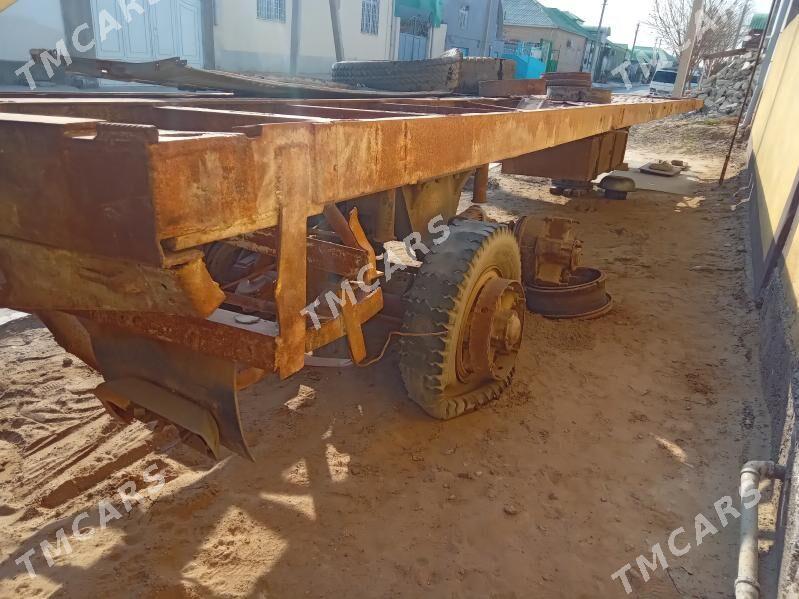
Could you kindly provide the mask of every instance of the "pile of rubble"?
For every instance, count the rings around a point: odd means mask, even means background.
[[[755,52],[750,51],[745,54],[735,57],[733,61],[717,73],[703,81],[700,87],[688,95],[704,100],[706,110],[712,115],[726,115],[737,114],[742,107],[748,84],[756,59]]]

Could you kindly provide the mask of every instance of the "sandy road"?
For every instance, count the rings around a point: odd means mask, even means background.
[[[89,392],[98,377],[56,346],[47,332],[30,320],[5,326],[0,341],[0,596],[127,597],[411,597],[586,598],[626,596],[609,575],[683,526],[682,544],[693,543],[694,516],[701,511],[714,521],[713,502],[734,492],[741,462],[763,456],[768,434],[768,419],[759,397],[755,341],[756,313],[745,290],[744,214],[733,195],[736,185],[688,198],[639,191],[626,202],[553,198],[542,180],[501,176],[490,193],[492,217],[504,221],[521,214],[568,216],[580,221],[586,264],[606,269],[617,306],[609,316],[592,322],[553,322],[529,315],[518,373],[509,393],[489,408],[449,423],[431,421],[406,399],[393,356],[366,370],[310,369],[281,384],[262,384],[242,394],[243,419],[257,463],[231,457],[216,465],[138,425],[122,429],[106,416]],[[632,581],[639,597],[728,597],[733,584],[736,523],[710,536],[647,583]],[[98,526],[97,503],[128,480],[146,488],[144,470],[152,465],[165,476],[165,487],[81,541],[49,568],[39,550],[31,559],[39,576],[30,579],[13,558],[45,541],[55,542],[56,532],[85,510],[91,515],[82,524]],[[681,121],[662,130],[648,124],[633,133],[634,148],[694,162],[703,176],[710,176],[718,163],[719,127]]]

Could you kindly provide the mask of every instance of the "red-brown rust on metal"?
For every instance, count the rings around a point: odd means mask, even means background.
[[[488,97],[519,96],[544,95],[547,90],[547,85],[545,80],[541,79],[508,79],[504,80],[486,81],[479,82],[479,91],[481,96]]]
[[[256,112],[249,112],[186,106],[165,106],[153,109],[151,118],[160,128],[167,129],[190,131],[232,131],[236,127],[258,124],[302,122],[326,122],[330,120],[316,117]]]
[[[329,344],[343,337],[347,334],[346,326],[343,318],[339,318],[323,321],[318,329],[312,328],[307,331],[306,344],[306,351],[312,351]],[[379,288],[367,296],[359,298],[357,303],[353,306],[353,317],[357,322],[364,323],[378,314],[383,308],[383,290]]]
[[[376,253],[368,239],[365,232],[360,223],[358,216],[358,209],[353,207],[348,220],[348,225],[355,240],[356,246],[366,252],[368,269],[363,275],[361,283],[370,283],[379,276],[377,269]],[[359,276],[363,273],[358,272]]]
[[[276,310],[276,303],[272,301],[267,300],[256,297],[228,292],[225,295],[225,303],[242,309],[247,312],[256,313],[275,314]]]
[[[506,279],[497,278],[489,281],[481,291],[470,318],[468,344],[469,366],[473,376],[483,378],[489,375],[500,381],[508,374],[500,369],[501,356],[515,354],[519,349],[524,318],[524,292],[519,282]],[[504,305],[505,297],[509,297],[508,306]]]
[[[0,172],[4,173],[0,193],[0,235],[16,238],[69,250],[113,257],[127,257],[152,264],[160,264],[163,256],[156,238],[147,156],[148,143],[141,140],[131,143],[109,140],[92,140],[99,122],[91,120],[0,113],[0,147],[14,150],[0,152]]]
[[[474,178],[473,195],[473,202],[478,204],[487,203],[487,195],[489,176],[489,164],[479,166],[476,170]]]
[[[276,123],[260,125],[261,135],[249,139],[223,132],[191,137],[163,133],[158,143],[104,143],[89,136],[70,140],[65,150],[53,155],[53,134],[60,135],[63,122],[33,120],[38,126],[57,130],[31,129],[20,144],[22,158],[29,147],[31,161],[22,160],[21,174],[29,171],[23,164],[50,160],[48,171],[59,196],[43,192],[43,182],[19,185],[14,192],[14,205],[36,207],[38,197],[63,205],[62,211],[34,210],[40,221],[36,227],[22,227],[10,235],[21,236],[47,231],[57,245],[156,263],[160,258],[159,243],[172,248],[185,248],[277,224],[276,179],[308,177],[308,172],[281,163],[275,150],[305,130],[305,151],[324,157],[324,165],[310,181],[307,215],[318,214],[325,204],[380,192],[568,142],[699,107],[695,100],[653,101],[543,110],[418,117],[386,113],[396,118],[337,120],[326,123]],[[271,103],[267,101],[195,100],[191,104],[222,109],[229,107],[300,111],[307,109],[358,111],[356,103]],[[81,234],[64,237],[64,231],[76,232],[81,223],[66,223],[67,215],[95,214],[98,198],[114,198],[112,210],[100,211],[102,222]],[[129,114],[132,108],[149,111],[168,102],[118,102]],[[72,104],[112,113],[109,103],[76,101]],[[18,128],[24,115],[6,114],[4,127]],[[26,111],[54,104],[28,102]],[[458,105],[426,100],[433,108]],[[219,114],[213,118],[237,120],[244,117]],[[403,104],[425,107],[423,103],[402,100]],[[76,186],[58,184],[68,178]],[[148,119],[144,113],[136,115],[140,122]],[[260,120],[259,116],[248,115],[244,120]],[[121,211],[126,218],[110,218]],[[446,126],[447,136],[439,134]],[[119,190],[108,195],[108,188]]]
[[[306,319],[302,312],[307,304],[306,290],[307,284],[307,203],[310,196],[310,180],[308,176],[315,162],[313,153],[307,142],[310,131],[310,125],[304,125],[291,140],[276,149],[276,157],[285,170],[277,180],[274,190],[280,206],[278,257],[278,276],[275,292],[280,333],[277,343],[276,367],[281,378],[286,378],[304,368],[306,327]],[[298,173],[304,173],[302,177],[293,176]]]
[[[563,179],[579,181],[592,181],[601,173],[615,170],[624,160],[628,136],[627,130],[616,130],[509,159],[502,162],[502,173],[531,176],[541,176],[553,179]]]
[[[481,165],[669,115],[697,106],[692,100],[628,105],[607,105],[508,113],[497,113],[358,121],[339,121],[315,125],[266,125],[260,137],[251,138],[253,157],[257,156],[258,181],[253,180],[250,173],[238,171],[223,183],[216,178],[204,178],[205,188],[214,188],[213,193],[225,207],[224,215],[216,214],[215,223],[225,222],[228,226],[224,233],[239,232],[272,226],[276,223],[275,200],[260,191],[273,188],[278,169],[271,149],[298,126],[311,127],[309,145],[316,156],[325,156],[324,168],[317,171],[310,184],[309,216],[320,212],[325,204],[362,196],[451,173],[475,168]],[[165,220],[162,235],[166,237],[183,237],[200,209],[192,197],[176,188],[182,200],[171,205],[187,207],[180,214]],[[174,247],[187,247],[217,233],[204,221],[186,240],[174,239]],[[233,140],[215,140],[203,148],[223,161],[221,145],[232,144]],[[235,150],[246,165],[248,149]],[[172,151],[162,153],[162,159],[177,159]],[[290,173],[281,176],[308,176],[290,168]],[[447,128],[446,145],[440,133],[442,126]],[[175,221],[181,222],[180,229],[166,226]],[[153,177],[157,183],[161,177],[156,171]]]
[[[349,279],[354,279],[363,267],[369,264],[369,251],[358,247],[352,247],[309,236],[306,241],[307,253],[307,262],[309,267],[340,275]],[[236,238],[228,241],[228,243],[256,252],[272,255],[277,255],[278,238],[275,230],[267,230],[246,235],[241,238]]]
[[[8,282],[0,292],[0,304],[25,311],[55,310],[64,311],[95,309],[157,312],[204,317],[212,313],[222,302],[225,296],[206,270],[200,254],[186,262],[171,268],[165,268],[60,249],[7,237],[0,236],[0,268]]]
[[[241,328],[234,327],[207,320],[152,313],[95,311],[77,311],[73,314],[107,327],[115,327],[177,345],[202,353],[256,367],[272,372],[275,370],[275,361],[276,341],[273,337]]]
[[[354,199],[362,205],[386,197],[393,213],[393,190],[400,190],[412,225],[428,208],[454,216],[464,177],[478,167],[698,108],[700,101],[652,101],[538,110],[517,110],[513,99],[385,99],[321,101],[214,99],[86,99],[0,101],[0,147],[14,149],[0,154],[0,171],[6,174],[0,190],[0,268],[6,280],[0,292],[0,304],[57,313],[48,322],[60,341],[98,365],[110,383],[121,385],[132,376],[184,395],[195,404],[226,411],[227,443],[248,456],[239,421],[235,389],[276,371],[283,379],[304,368],[306,353],[346,336],[355,363],[367,355],[361,326],[385,308],[381,288],[367,295],[357,288],[358,303],[345,303],[337,318],[323,318],[320,328],[309,328],[303,310],[310,299],[335,281],[353,279],[367,266],[366,284],[377,275],[375,254],[353,208],[347,219],[334,204]],[[204,244],[234,239],[268,258],[268,268],[277,270],[276,281],[249,295],[223,292],[210,276],[200,249]],[[521,325],[512,320],[523,293],[495,293],[477,307],[492,313],[473,349],[501,370],[521,339]],[[309,240],[308,217],[326,212],[341,240],[324,231]],[[191,375],[198,355],[214,372],[198,390]],[[246,314],[217,309],[225,301],[239,306]],[[276,313],[277,322],[259,317]],[[474,190],[479,199],[484,180]],[[264,265],[256,261],[251,274]]]
[[[342,240],[344,244],[350,247],[358,247],[358,243],[352,230],[345,217],[335,205],[330,204],[324,207],[323,212],[325,218],[330,226]]]

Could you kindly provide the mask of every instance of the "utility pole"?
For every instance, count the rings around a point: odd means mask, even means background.
[[[339,4],[338,0],[329,0],[334,45],[336,57],[336,61],[340,62],[344,60],[341,32],[339,8]]]
[[[743,36],[743,29],[744,21],[749,11],[750,5],[750,0],[746,0],[742,8],[741,17],[738,26],[737,33],[732,45],[732,49],[736,48],[739,42]]]
[[[602,28],[606,6],[607,6],[608,0],[603,0],[603,4],[600,18],[597,32],[597,36],[595,44],[594,53],[591,68],[591,73],[592,79],[594,78],[600,50],[602,33]]]
[[[694,0],[690,19],[680,56],[680,62],[672,94],[672,98],[681,98],[690,75],[690,69],[699,26],[698,20],[703,14],[704,0]]]
[[[639,61],[635,53],[635,49],[640,28],[642,22],[638,22],[636,28],[631,50],[627,59],[629,63],[627,67],[627,73],[628,77],[632,82],[632,78],[638,73],[639,66],[634,66]],[[640,83],[640,77],[639,80]]]
[[[637,39],[638,37],[641,24],[639,21],[637,24],[633,42],[630,58],[634,57],[635,55],[635,48],[637,43]]]
[[[297,75],[301,30],[301,0],[293,0],[291,12],[291,28],[290,51],[290,75]]]
[[[488,57],[490,56],[490,35],[492,20],[492,16],[497,14],[497,10],[495,0],[488,0],[486,23],[483,40],[483,56]]]

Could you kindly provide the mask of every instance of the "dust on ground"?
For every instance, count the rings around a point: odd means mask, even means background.
[[[606,269],[616,308],[607,317],[587,322],[553,322],[529,314],[517,376],[509,391],[489,408],[445,424],[429,419],[406,398],[393,355],[368,370],[309,369],[283,383],[265,382],[242,394],[242,416],[256,463],[229,456],[217,465],[140,424],[123,427],[106,415],[90,392],[100,377],[56,346],[46,329],[31,318],[4,326],[0,335],[0,595],[79,597],[411,597],[426,593],[436,597],[557,598],[625,597],[622,587],[610,575],[658,542],[665,548],[672,529],[686,528],[678,543],[694,546],[685,557],[669,559],[670,569],[646,583],[635,578],[635,597],[729,597],[735,575],[737,521],[695,546],[694,516],[702,512],[721,529],[712,505],[721,497],[735,494],[740,464],[766,455],[768,420],[757,383],[756,312],[746,292],[744,218],[735,180],[717,192],[708,185],[693,199],[640,191],[625,201],[550,197],[545,180],[496,174],[489,214],[500,221],[527,214],[575,217],[585,246],[585,264]],[[669,124],[667,136],[654,124],[633,130],[631,148],[708,165],[708,178],[722,143],[712,145],[713,157],[701,152],[707,125],[686,118]],[[129,480],[152,491],[146,468],[162,474],[166,483],[157,495],[141,490],[141,500],[126,511],[114,491]],[[59,528],[71,535],[75,516],[89,514],[75,526],[82,537],[49,568],[39,548],[43,540],[55,545]],[[121,515],[99,528],[98,503],[109,497]],[[38,577],[32,578],[13,560],[31,548]]]

